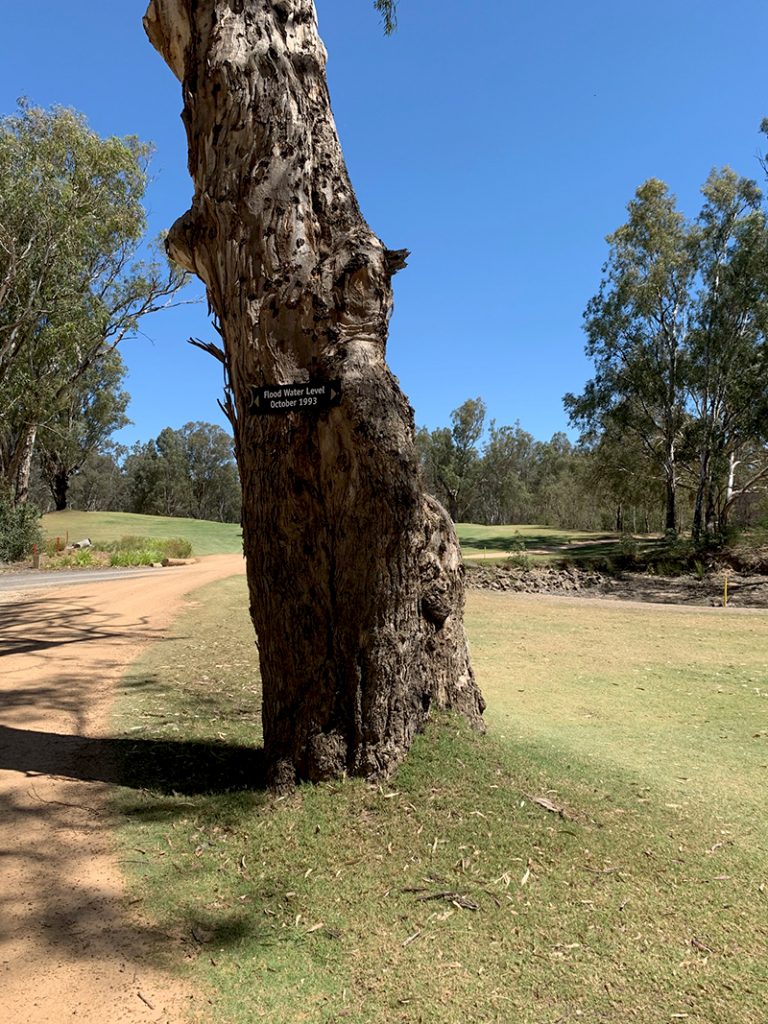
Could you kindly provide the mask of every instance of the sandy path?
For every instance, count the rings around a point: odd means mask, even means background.
[[[147,644],[160,640],[187,593],[207,583],[245,570],[240,555],[208,556],[195,565],[158,571],[155,576],[110,582],[91,582],[54,590],[0,595],[0,1019],[5,1024],[61,1024],[68,1021],[108,1024],[115,1022],[177,1022],[192,996],[146,964],[148,951],[159,941],[168,949],[169,938],[158,935],[128,902],[110,835],[110,824],[105,805],[109,790],[109,771],[100,770],[98,739],[107,736],[107,718],[117,678]]]

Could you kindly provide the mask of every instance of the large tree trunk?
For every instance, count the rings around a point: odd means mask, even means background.
[[[291,785],[296,777],[317,780],[348,772],[376,777],[388,774],[404,756],[432,704],[459,710],[479,727],[484,705],[469,664],[463,626],[463,572],[454,529],[441,507],[422,493],[411,410],[384,358],[392,301],[391,276],[403,266],[406,253],[388,251],[364,221],[345,169],[327,94],[324,47],[318,38],[313,0],[152,0],[144,22],[150,38],[182,83],[194,198],[191,210],[176,222],[168,238],[171,256],[203,279],[222,334],[243,493],[243,521],[252,617],[258,638],[262,677],[265,751],[273,785]],[[259,415],[254,406],[253,387],[340,380],[341,404],[324,410]]]
[[[54,469],[50,477],[49,486],[54,501],[55,511],[63,511],[67,509],[68,505],[68,496],[70,475],[65,467],[57,465]]]
[[[26,427],[20,437],[11,463],[13,491],[13,497],[15,504],[26,504],[29,494],[32,463],[37,435],[37,426],[33,424]]]

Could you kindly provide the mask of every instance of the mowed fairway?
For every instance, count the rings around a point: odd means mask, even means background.
[[[198,593],[198,604],[178,621],[174,638],[150,650],[126,679],[117,726],[135,745],[118,803],[127,823],[121,835],[137,895],[185,952],[190,978],[206,992],[199,1019],[220,1024],[298,1021],[367,1024],[562,1024],[566,1022],[756,1024],[765,1020],[768,1001],[768,828],[765,815],[768,760],[768,614],[711,609],[697,611],[470,592],[467,619],[476,669],[488,701],[489,735],[478,738],[453,719],[430,728],[391,783],[373,788],[358,780],[301,788],[293,798],[276,801],[258,789],[258,717],[260,698],[242,580],[231,580]]]
[[[159,539],[182,538],[190,541],[195,555],[235,553],[242,550],[241,527],[237,524],[211,522],[193,519],[165,517],[113,512],[85,512],[69,510],[62,512],[47,513],[42,519],[45,538],[67,540],[71,543],[87,537],[95,543],[116,541],[125,536],[151,537]]]
[[[746,812],[765,813],[768,781],[768,613],[758,610],[695,609],[474,592],[469,601],[467,624],[473,643],[474,661],[489,707],[486,717],[508,741],[548,745],[565,757],[569,752],[589,764],[628,771],[680,803],[681,812],[702,803],[730,818],[737,804]]]
[[[489,526],[477,524],[459,523],[456,527],[464,557],[469,560],[502,559],[525,551],[539,560],[546,560],[556,557],[591,556],[613,554],[619,549],[620,535],[611,533],[577,531],[537,525],[517,525]]]

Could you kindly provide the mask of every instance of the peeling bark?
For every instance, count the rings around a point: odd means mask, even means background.
[[[3,459],[8,461],[5,472],[14,504],[24,504],[28,501],[32,464],[37,434],[37,427],[34,423],[25,427],[10,448],[10,455]]]
[[[463,572],[456,536],[444,509],[422,493],[411,409],[384,360],[394,274],[405,265],[406,251],[389,251],[366,224],[348,178],[330,108],[325,75],[325,50],[318,36],[313,0],[153,0],[144,19],[148,35],[182,83],[190,169],[195,186],[192,208],[175,223],[167,242],[172,257],[204,280],[222,336],[243,494],[243,522],[252,618],[257,632],[264,694],[263,717],[266,756],[274,786],[290,786],[296,778],[319,780],[348,772],[373,777],[387,775],[402,760],[432,705],[457,709],[479,728],[484,705],[469,664],[463,625]],[[252,387],[340,379],[341,404],[320,413],[253,414]]]

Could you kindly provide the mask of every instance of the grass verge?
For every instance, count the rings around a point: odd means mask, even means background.
[[[768,943],[768,865],[764,797],[768,753],[766,670],[768,615],[605,609],[588,602],[526,601],[507,595],[471,594],[468,620],[479,677],[489,699],[490,735],[478,738],[452,719],[436,723],[416,743],[407,763],[387,787],[371,787],[358,780],[301,788],[293,798],[275,801],[260,788],[258,677],[242,582],[232,579],[201,592],[168,641],[151,649],[126,678],[117,721],[127,746],[125,786],[116,798],[124,823],[121,839],[136,892],[181,950],[189,977],[211,994],[198,1019],[221,1024],[276,1022],[561,1024],[567,1022],[750,1024],[762,1019],[768,998],[765,953]]]

